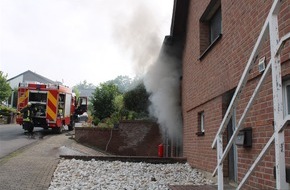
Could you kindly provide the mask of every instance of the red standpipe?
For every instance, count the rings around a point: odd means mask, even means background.
[[[158,157],[163,157],[163,154],[164,148],[163,144],[159,144],[158,147]]]

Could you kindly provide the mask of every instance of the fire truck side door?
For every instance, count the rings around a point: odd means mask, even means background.
[[[87,103],[88,105],[87,101],[87,97],[79,97],[78,100],[78,105],[77,103],[78,106],[77,111],[78,109],[78,114],[84,114],[82,113],[87,112]]]

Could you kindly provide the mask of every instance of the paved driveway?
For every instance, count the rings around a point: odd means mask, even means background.
[[[0,159],[0,189],[11,190],[47,190],[49,186],[55,169],[58,164],[59,160],[59,155],[101,155],[103,154],[83,146],[77,143],[72,139],[70,137],[73,132],[69,132],[65,131],[63,134],[57,135],[53,134],[47,135],[43,138],[38,138],[30,140],[25,137],[23,139],[29,141],[31,145],[27,145]]]
[[[0,158],[1,158],[13,152],[18,149],[37,141],[38,138],[30,138],[28,135],[24,134],[24,131],[20,125],[16,124],[12,124],[8,125],[0,125]]]

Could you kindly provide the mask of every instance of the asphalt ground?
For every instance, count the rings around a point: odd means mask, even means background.
[[[59,162],[59,156],[62,155],[104,155],[104,154],[77,143],[71,138],[72,132],[67,132],[67,131],[62,134],[58,135],[49,135],[43,136],[43,138],[19,149],[16,151],[0,159],[0,189],[7,190],[47,190],[49,186],[54,172]]]
[[[60,160],[60,155],[89,156],[106,156],[105,154],[77,143],[73,138],[73,132],[64,131],[64,133],[59,135],[49,133],[44,133],[31,135],[25,134],[28,138],[38,138],[40,139],[27,145],[0,159],[0,189],[7,190],[47,190],[53,177],[53,174]],[[176,186],[176,185],[169,188],[173,190],[200,190],[198,189],[210,190],[217,189],[217,186],[206,185],[198,186]],[[225,186],[225,189],[234,189],[229,186]]]

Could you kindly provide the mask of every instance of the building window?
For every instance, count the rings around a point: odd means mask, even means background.
[[[198,130],[196,134],[198,136],[203,136],[205,131],[204,126],[204,111],[200,112],[198,114]]]
[[[200,19],[200,55],[201,53],[200,59],[203,59],[202,58],[222,36],[222,24],[221,5],[221,1],[219,0],[211,0],[211,1]]]
[[[221,9],[220,7],[209,21],[209,26],[210,40],[210,44],[211,44],[220,36],[221,32]]]
[[[283,82],[283,94],[284,110],[284,115],[287,116],[285,115],[290,115],[290,80],[286,80],[288,81]]]

